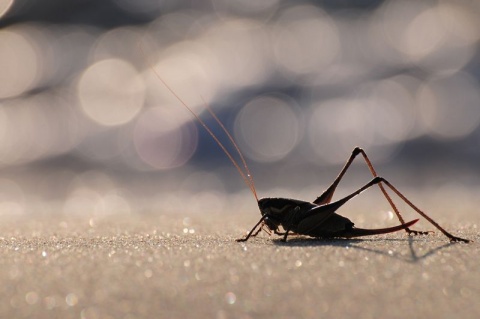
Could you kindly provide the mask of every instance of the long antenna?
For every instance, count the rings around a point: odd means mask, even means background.
[[[225,127],[222,122],[221,122],[213,111],[205,101],[204,100],[205,107],[211,115],[216,121],[222,129],[227,136],[237,152],[241,159],[243,165],[247,174],[247,176],[250,182],[250,187],[255,196],[258,202],[258,200],[255,187],[254,185],[254,181],[244,157],[238,146],[228,130]]]
[[[155,68],[151,67],[152,70],[156,76],[170,92],[199,122],[210,135],[228,157],[239,173],[247,186],[248,186],[254,196],[256,201],[258,202],[258,199],[252,176],[251,175],[245,160],[233,138],[218,118],[207,104],[204,104],[206,108],[213,117],[222,128],[227,135],[229,139],[234,146],[241,159],[247,173],[244,172],[235,160],[231,154],[215,135],[202,119],[191,109],[188,105],[168,84],[160,75]],[[141,48],[143,52],[143,47],[140,45]]]

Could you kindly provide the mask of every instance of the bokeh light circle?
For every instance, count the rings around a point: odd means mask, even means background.
[[[132,120],[142,109],[145,98],[145,85],[140,75],[130,63],[119,59],[106,59],[95,63],[86,69],[82,75],[78,85],[78,95],[81,103],[82,109],[86,115],[99,124],[106,126],[112,126],[124,124]]]
[[[247,103],[238,114],[235,120],[235,135],[240,145],[246,156],[256,161],[263,162],[272,162],[281,160],[289,154],[297,144],[300,137],[300,124],[298,112],[291,102],[280,96],[262,96],[254,99]]]
[[[353,101],[344,99],[334,99],[325,101],[314,107],[309,118],[308,128],[310,147],[316,157],[330,164],[338,164],[342,162],[347,154],[357,145],[368,149],[373,142],[373,133],[371,125],[362,120],[366,117],[361,106]]]
[[[4,30],[0,30],[0,84],[0,98],[7,98],[19,95],[30,89],[37,77],[39,65],[38,57],[33,44],[30,40],[19,32]]]
[[[245,86],[253,86],[263,82],[267,78],[271,60],[271,52],[268,48],[269,39],[268,34],[265,30],[259,23],[249,20],[235,20],[224,23],[212,25],[199,41],[209,49],[204,56],[204,63],[208,72],[208,77],[212,77],[214,82],[226,88],[237,88]]]
[[[151,96],[148,96],[158,103],[164,103],[174,105],[180,104],[177,98],[167,90],[160,80],[159,76],[167,82],[169,87],[187,104],[194,109],[209,102],[209,97],[213,95],[215,86],[206,69],[210,63],[204,59],[206,47],[193,42],[186,41],[175,45],[166,50],[161,57],[157,57],[158,61],[146,70],[145,77]]]
[[[429,131],[430,134],[440,139],[457,139],[465,137],[474,131],[480,124],[480,94],[478,90],[479,83],[467,74],[462,73],[458,73],[453,76],[433,79],[424,83],[418,91],[417,96],[417,102],[422,122]]]
[[[396,106],[387,100],[364,97],[365,98],[356,97],[347,99],[333,99],[321,102],[312,109],[309,118],[308,129],[310,148],[313,154],[311,158],[331,164],[339,164],[344,163],[346,154],[350,153],[356,145],[368,150],[370,156],[377,162],[388,159],[408,132],[403,130],[399,125],[403,123],[410,125],[407,114],[402,114]],[[390,126],[394,130],[386,133]]]
[[[273,41],[274,57],[279,65],[283,69],[292,76],[319,72],[333,63],[339,54],[340,46],[339,34],[336,26],[333,20],[321,10],[317,8],[309,6],[298,6],[284,12],[273,32]]]
[[[14,1],[15,0],[1,0],[0,3],[0,18],[8,12],[12,5]]]
[[[155,107],[147,110],[139,116],[135,126],[133,136],[136,152],[143,162],[147,164],[154,169],[168,169],[184,165],[189,160],[196,150],[198,143],[198,132],[196,126],[190,122],[185,122],[184,118],[187,114],[183,109],[177,110],[164,107]]]

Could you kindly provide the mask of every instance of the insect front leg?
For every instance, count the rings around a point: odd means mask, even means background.
[[[263,225],[261,225],[257,230],[256,232],[251,235],[251,237],[256,237],[262,230],[263,228],[264,230]]]
[[[254,233],[255,229],[265,220],[266,216],[264,215],[251,230],[247,235],[245,238],[236,239],[237,242],[244,242],[248,240],[251,236],[255,236],[261,231],[262,227],[259,228],[258,231]]]

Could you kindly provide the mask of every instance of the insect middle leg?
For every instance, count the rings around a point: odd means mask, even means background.
[[[373,177],[377,177],[378,175],[373,166],[370,160],[364,150],[359,147],[355,147],[351,155],[342,169],[334,181],[314,202],[315,204],[322,205],[330,203],[337,187],[341,180],[352,163],[356,157],[361,153]],[[389,195],[385,189],[384,185],[382,183],[378,183],[378,185],[383,194],[386,199],[399,220],[403,224],[405,224],[405,220]],[[406,232],[411,235],[424,235],[430,233],[430,231],[418,231],[405,228]]]

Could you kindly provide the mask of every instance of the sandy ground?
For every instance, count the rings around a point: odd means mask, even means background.
[[[471,244],[451,244],[439,234],[412,238],[400,233],[355,240],[317,240],[298,238],[282,243],[264,234],[244,244],[233,241],[255,224],[255,217],[238,214],[227,219],[211,215],[207,217],[143,216],[105,217],[99,220],[75,218],[3,218],[0,228],[0,318],[123,318],[418,318],[480,318],[480,238],[475,225],[444,225],[454,233],[477,241]]]

